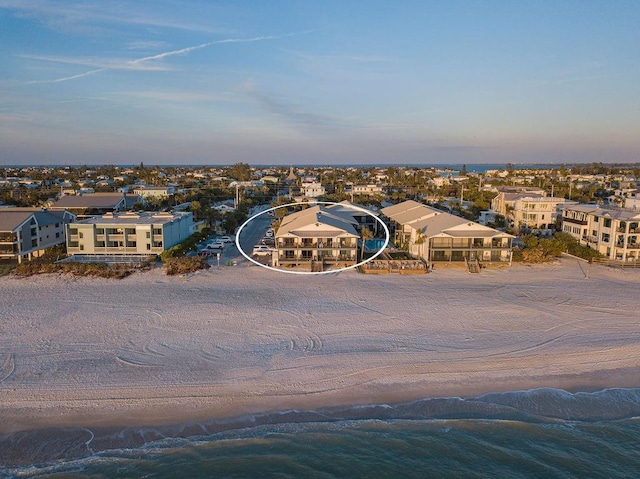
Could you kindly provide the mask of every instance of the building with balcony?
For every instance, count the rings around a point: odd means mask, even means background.
[[[316,198],[325,195],[326,193],[325,187],[320,183],[316,181],[310,182],[303,182],[300,187],[300,191],[302,195],[306,198]]]
[[[640,261],[640,211],[620,208],[603,208],[596,205],[579,204],[565,207],[562,214],[562,231],[571,235],[582,244],[598,251],[608,259],[626,261]]]
[[[540,194],[527,192],[523,193],[506,191],[502,191],[491,201],[491,209],[496,212],[505,217],[508,222],[515,228],[543,229],[551,229],[555,227],[556,221],[562,214],[562,208],[566,205],[577,204],[577,202],[558,197],[548,197]]]
[[[406,250],[415,257],[423,259],[429,266],[439,262],[454,263],[477,262],[482,264],[501,263],[511,264],[512,252],[511,242],[514,236],[419,203],[415,201],[410,200],[382,209],[381,213],[388,219],[393,242],[399,247]]]
[[[150,198],[167,198],[172,195],[176,193],[175,187],[171,186],[160,186],[138,185],[133,188],[133,193],[145,199]]]
[[[357,229],[358,223],[351,214],[347,214],[339,210],[334,211],[321,206],[315,206],[291,214],[284,217],[275,235],[275,251],[274,265],[279,266],[296,266],[318,262],[323,265],[353,265],[357,263],[358,255],[358,241],[360,235]]]
[[[360,195],[365,196],[384,196],[385,190],[381,185],[373,184],[360,185],[350,184],[345,191],[345,193],[354,196]]]
[[[188,238],[194,231],[193,216],[191,212],[128,212],[124,213],[110,213],[100,216],[93,217],[67,225],[67,253],[75,255],[128,256],[150,256],[157,255]]]
[[[75,220],[75,216],[67,211],[51,211],[38,208],[24,208],[2,207],[0,211],[0,260],[19,263],[42,255],[46,249],[56,245],[65,243],[65,224]]]

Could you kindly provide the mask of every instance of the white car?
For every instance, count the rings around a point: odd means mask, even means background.
[[[259,256],[264,256],[272,254],[275,250],[272,248],[266,245],[255,245],[252,251],[252,255]]]
[[[225,243],[233,243],[235,240],[235,238],[231,236],[222,236],[216,239],[216,241],[219,241]]]
[[[274,230],[270,228],[265,233],[265,237],[273,237],[274,235]]]
[[[223,242],[219,241],[215,241],[213,242],[208,244],[203,248],[206,250],[217,250],[221,251],[224,249],[225,245]]]

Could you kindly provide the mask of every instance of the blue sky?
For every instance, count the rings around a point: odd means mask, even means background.
[[[477,163],[640,162],[640,1],[412,1],[343,1],[85,0],[0,0],[0,164],[231,164],[239,162],[282,165],[384,163],[410,164]]]

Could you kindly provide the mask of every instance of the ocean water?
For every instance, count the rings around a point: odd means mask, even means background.
[[[559,478],[640,478],[640,389],[619,389],[573,394],[558,390],[537,390],[487,395],[469,399],[452,398],[428,399],[396,406],[386,405],[281,414],[252,418],[253,425],[210,434],[154,440],[138,446],[95,451],[85,457],[44,464],[34,464],[3,470],[1,477],[92,478],[131,477],[170,478],[438,478],[458,477]]]

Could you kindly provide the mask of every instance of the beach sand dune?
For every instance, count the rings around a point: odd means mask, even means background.
[[[638,306],[640,270],[619,270],[563,259],[551,265],[503,267],[470,274],[459,268],[439,268],[429,275],[361,275],[351,271],[315,276],[301,276],[273,272],[242,261],[235,267],[215,268],[186,277],[167,277],[160,268],[121,280],[83,279],[48,275],[24,279],[0,277],[0,433],[61,426],[84,427],[175,424],[293,409],[310,410],[318,407],[401,402],[426,397],[462,396],[544,387],[578,390],[640,386],[640,314]]]

